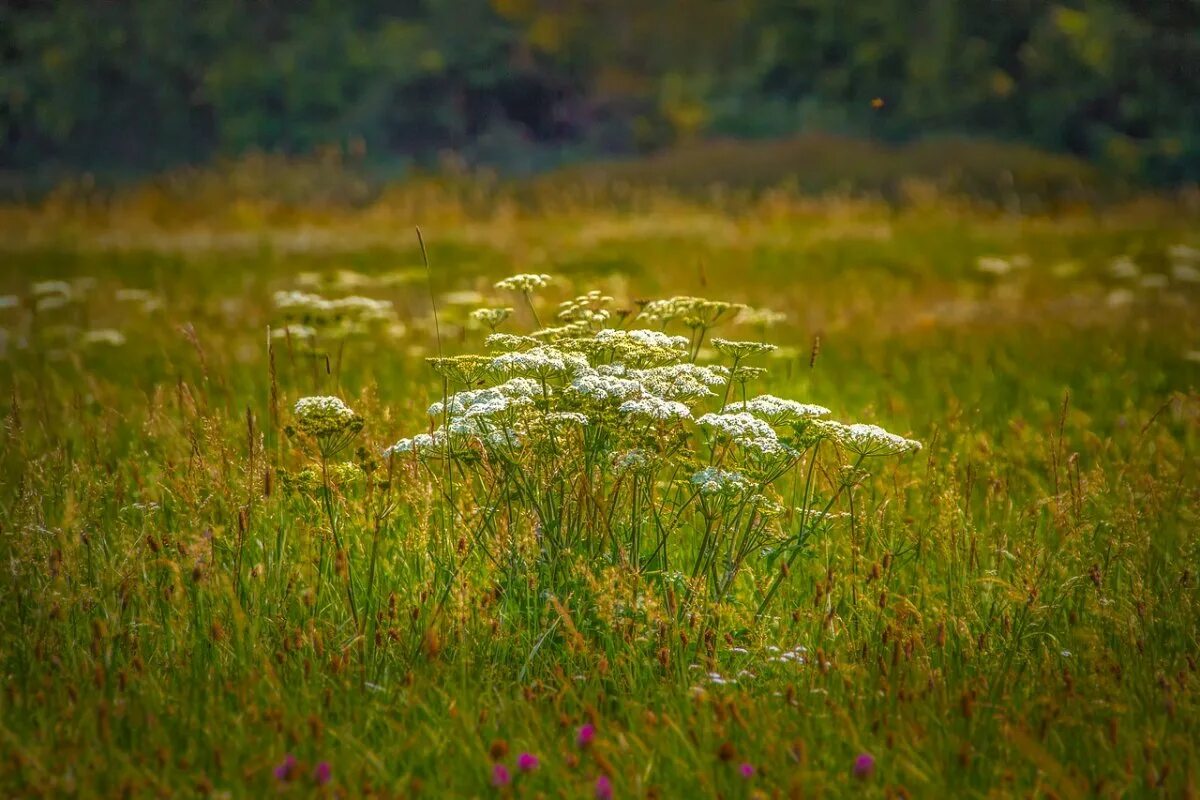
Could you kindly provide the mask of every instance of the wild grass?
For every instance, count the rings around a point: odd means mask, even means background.
[[[1193,796],[1198,778],[1197,470],[1200,268],[1194,211],[1155,202],[1095,214],[1003,215],[936,198],[901,209],[866,200],[811,200],[780,192],[729,205],[647,190],[625,206],[572,193],[540,204],[488,190],[488,203],[449,190],[348,212],[231,210],[179,217],[162,205],[120,227],[110,209],[6,209],[1,297],[0,596],[0,792],[12,796],[605,796]],[[561,444],[503,463],[483,446],[464,447],[459,460],[384,453],[399,440],[437,428],[426,407],[459,388],[425,360],[484,350],[488,325],[469,316],[476,306],[513,307],[501,331],[531,333],[566,301],[594,288],[612,299],[608,327],[652,327],[616,313],[654,296],[697,295],[785,314],[772,328],[742,322],[715,335],[773,342],[748,393],[794,398],[919,439],[925,448],[855,474],[825,528],[764,527],[764,540],[806,530],[787,572],[755,547],[724,592],[725,572],[699,570],[668,593],[658,558],[654,508],[682,484],[658,473],[609,505],[629,514],[607,539],[581,510],[606,503],[599,480],[585,498],[586,446]],[[361,326],[292,316],[274,301],[276,291],[383,301]],[[305,396],[338,396],[356,413],[352,440],[320,443],[294,404]],[[686,509],[668,543],[691,569],[706,533]],[[529,300],[492,286],[517,271],[555,276]],[[817,461],[813,493],[829,500],[846,481],[840,460]],[[720,457],[722,442],[684,422],[697,470]],[[709,334],[688,340],[687,361],[722,364]],[[548,556],[546,519],[577,535]],[[426,273],[410,223],[422,222],[432,269]],[[612,410],[609,436],[636,435]],[[795,508],[789,480],[772,498]],[[292,327],[305,324],[322,331],[314,342]]]

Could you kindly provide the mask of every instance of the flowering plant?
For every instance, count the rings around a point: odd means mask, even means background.
[[[873,425],[846,425],[825,419],[826,407],[765,394],[750,396],[747,385],[763,378],[767,370],[743,363],[767,355],[775,346],[759,342],[712,338],[720,362],[699,364],[707,331],[745,311],[745,306],[690,297],[647,302],[639,314],[609,314],[610,298],[593,291],[562,304],[557,327],[539,327],[526,335],[494,332],[509,316],[489,314],[488,353],[429,359],[445,386],[442,398],[430,406],[424,431],[399,440],[383,452],[386,457],[413,460],[441,490],[447,527],[471,528],[471,540],[516,576],[532,570],[555,577],[568,562],[581,559],[626,568],[658,584],[667,603],[678,609],[702,599],[720,602],[734,596],[747,564],[784,562],[774,575],[751,586],[762,612],[774,596],[790,564],[817,529],[828,524],[831,508],[850,483],[842,482],[829,498],[819,498],[813,476],[819,458],[838,460],[835,466],[857,471],[868,458],[913,452],[921,444]],[[496,287],[529,294],[550,284],[549,277],[523,275],[499,282]]]

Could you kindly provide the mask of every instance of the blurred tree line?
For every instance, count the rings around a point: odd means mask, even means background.
[[[1048,149],[1082,154],[1126,174],[1165,183],[1200,179],[1200,0],[461,0],[7,0],[0,8],[0,167],[12,170],[39,168],[148,170],[254,150],[304,154],[331,144],[383,159],[426,157],[448,149],[470,160],[518,169],[544,166],[555,158],[638,152],[706,135],[765,137],[813,129],[896,140],[952,131],[1029,142]]]

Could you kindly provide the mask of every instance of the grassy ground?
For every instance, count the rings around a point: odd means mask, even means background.
[[[1160,201],[1055,217],[1003,214],[928,195],[899,208],[868,200],[805,200],[784,192],[696,201],[654,190],[632,191],[619,203],[561,189],[537,202],[501,191],[428,186],[396,191],[357,211],[295,211],[243,200],[196,219],[132,196],[116,209],[62,204],[3,211],[0,326],[0,550],[7,578],[0,582],[0,793],[10,796],[499,796],[594,797],[679,797],[1194,796],[1200,780],[1197,571],[1200,255],[1196,211]],[[595,287],[631,307],[638,298],[696,294],[786,313],[762,338],[780,345],[758,390],[828,406],[837,418],[875,422],[924,442],[921,453],[880,462],[854,485],[854,511],[811,539],[764,618],[752,613],[777,571],[755,556],[724,601],[671,608],[652,569],[638,575],[627,552],[563,559],[561,575],[513,539],[523,570],[497,568],[467,540],[478,509],[460,496],[450,514],[439,476],[403,459],[380,484],[381,448],[427,427],[424,409],[442,390],[423,360],[437,351],[427,279],[410,225],[417,221],[427,237],[440,334],[448,353],[480,349],[481,333],[465,324],[466,311],[497,295],[491,283],[517,271],[555,274],[543,307]],[[271,293],[314,285],[329,295],[358,294],[393,301],[399,320],[314,358],[288,339],[266,339],[282,323]],[[294,401],[308,394],[340,394],[366,421],[349,458],[378,468],[323,493],[304,483],[314,459],[305,437],[288,434]],[[68,300],[37,303],[34,282],[68,280]],[[835,494],[837,464],[825,464],[819,490]],[[537,755],[538,770],[518,772],[518,753]],[[496,762],[513,772],[509,786],[493,786]],[[510,535],[532,525],[517,512]]]

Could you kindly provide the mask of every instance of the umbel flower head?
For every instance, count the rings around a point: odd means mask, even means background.
[[[839,444],[847,450],[864,457],[873,456],[891,456],[920,450],[922,446],[920,442],[891,433],[878,425],[859,423],[848,425],[834,421],[816,420],[813,423],[819,433]]]
[[[299,399],[294,408],[297,429],[315,438],[322,455],[327,458],[343,449],[363,427],[363,420],[338,397],[330,396],[312,396]]]
[[[499,307],[495,308],[478,308],[471,312],[470,318],[486,326],[494,332],[498,326],[511,316],[513,312],[513,308],[509,307]]]
[[[830,413],[829,409],[819,405],[807,404],[766,394],[745,401],[731,402],[726,409],[732,412],[747,412],[774,425],[793,423],[801,420],[824,416]]]
[[[775,345],[760,342],[740,341],[734,341],[713,337],[712,342],[713,347],[722,353],[728,355],[736,360],[750,356],[769,352],[776,349]]]
[[[495,288],[503,290],[510,290],[525,293],[529,293],[548,286],[551,280],[551,275],[541,274],[521,273],[501,280],[495,284]]]

